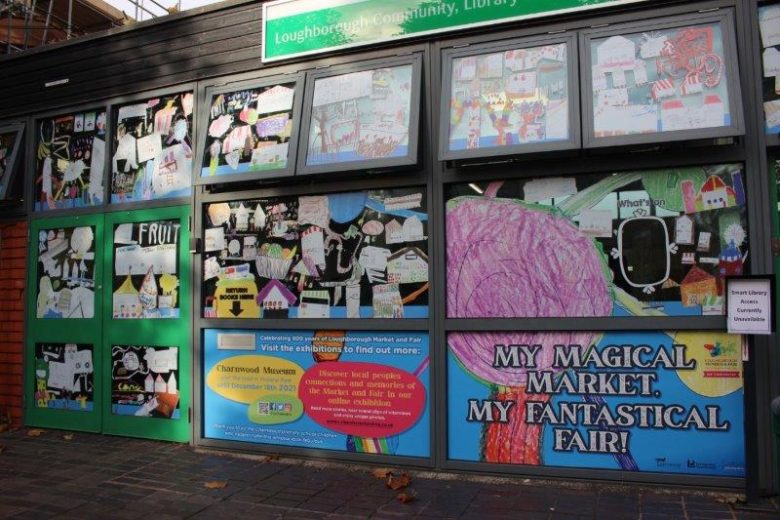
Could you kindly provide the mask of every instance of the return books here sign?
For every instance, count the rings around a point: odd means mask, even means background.
[[[263,4],[263,61],[267,62],[347,48],[495,23],[513,21],[569,12],[638,2],[647,0],[396,0],[389,2],[385,0],[277,0]]]

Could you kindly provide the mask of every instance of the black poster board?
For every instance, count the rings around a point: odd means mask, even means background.
[[[93,345],[67,343],[35,343],[35,383],[34,404],[35,408],[89,412],[93,411],[94,386]]]
[[[207,88],[204,115],[208,122],[202,137],[203,143],[197,165],[197,183],[202,184],[253,179],[267,179],[294,175],[295,170],[304,82],[302,73],[230,83]]]
[[[104,204],[104,177],[106,146],[106,113],[104,107],[67,114],[39,119],[36,124],[36,158],[34,194],[36,211],[79,208]]]
[[[740,164],[720,165],[492,182],[488,185],[452,184],[448,191],[446,225],[447,259],[447,311],[449,318],[495,318],[645,316],[720,316],[724,314],[723,278],[747,273],[749,247],[744,172]]]
[[[295,197],[280,197],[211,203],[204,206],[204,277],[202,291],[204,316],[219,318],[371,318],[428,318],[429,261],[427,253],[428,215],[424,188],[405,188]]]
[[[113,345],[111,359],[111,407],[113,415],[178,419],[180,415],[179,381],[181,376],[179,370],[178,347],[162,346]]]
[[[52,319],[93,318],[95,313],[95,226],[90,226],[43,229],[39,231],[37,239],[38,246],[37,269],[37,297],[36,318]]]
[[[114,109],[113,114],[114,131],[112,149],[111,203],[118,203],[190,196],[191,190],[193,153],[192,136],[192,119],[194,107],[194,97],[192,91],[158,96],[125,104]]]

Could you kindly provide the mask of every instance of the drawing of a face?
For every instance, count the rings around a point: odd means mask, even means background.
[[[657,217],[637,217],[622,222],[618,230],[618,248],[621,271],[624,278],[631,286],[639,288],[647,288],[664,283],[670,274],[669,236],[665,222]]]
[[[75,357],[74,372],[76,374],[88,374],[93,372],[92,357],[92,352],[89,350],[83,350],[78,352]]]

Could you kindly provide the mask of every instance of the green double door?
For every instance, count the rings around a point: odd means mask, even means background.
[[[38,219],[31,223],[28,267],[25,395],[25,421],[27,425],[187,442],[190,438],[191,380],[191,317],[190,264],[187,246],[189,239],[189,205],[150,210],[122,211],[107,214]]]

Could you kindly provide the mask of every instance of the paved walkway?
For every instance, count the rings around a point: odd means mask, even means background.
[[[181,518],[231,520],[235,518],[308,520],[397,519],[571,519],[575,518],[665,520],[674,518],[764,520],[780,517],[780,512],[746,512],[730,506],[737,496],[676,489],[664,491],[628,486],[521,479],[473,478],[460,475],[411,472],[411,483],[395,492],[387,487],[385,479],[377,478],[370,467],[295,460],[271,460],[261,457],[236,456],[200,451],[184,445],[51,430],[23,430],[0,434],[0,518],[115,519],[163,520]],[[396,497],[401,492],[414,499],[404,504]]]

